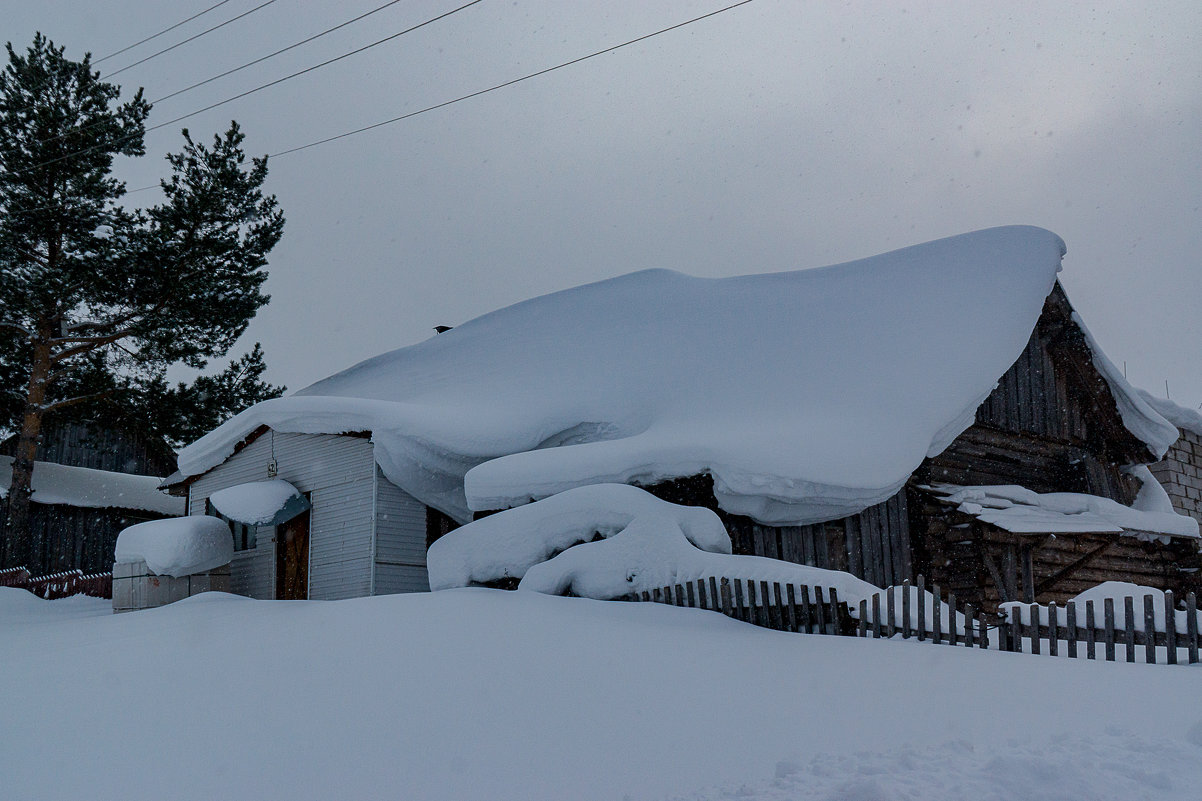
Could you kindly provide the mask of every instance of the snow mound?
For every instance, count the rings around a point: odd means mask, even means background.
[[[288,397],[257,404],[183,450],[178,465],[185,475],[199,474],[221,463],[259,425],[296,433],[371,431],[377,461],[387,478],[419,499],[466,523],[473,510],[504,509],[590,483],[651,483],[708,472],[721,508],[771,525],[804,524],[850,515],[892,496],[925,457],[939,453],[972,422],[975,410],[1022,351],[1056,279],[1065,246],[1058,236],[1040,228],[1013,226],[973,232],[834,267],[719,279],[696,278],[663,269],[639,272],[529,300],[478,318],[419,344],[374,357]],[[1150,438],[1167,425],[1112,371],[1106,373],[1131,431]]]
[[[144,561],[153,573],[178,577],[204,572],[229,563],[233,556],[233,544],[229,528],[223,521],[211,516],[195,515],[140,523],[125,529],[118,535],[114,561],[119,564]]]
[[[1202,411],[1181,406],[1166,398],[1160,398],[1140,388],[1137,393],[1151,408],[1179,429],[1188,431],[1202,437]]]
[[[35,463],[32,479],[32,501],[44,505],[63,505],[82,508],[115,508],[148,511],[169,515],[180,515],[184,513],[184,500],[158,491],[161,478],[98,470],[39,461]],[[11,484],[12,457],[0,455],[0,500],[5,497]]]
[[[700,550],[691,543],[675,520],[669,515],[648,514],[636,518],[621,532],[608,538],[575,546],[547,561],[529,567],[518,588],[553,595],[573,595],[601,600],[617,599],[632,594],[713,577],[838,589],[840,600],[854,605],[880,591],[874,586],[847,573],[752,556],[737,556]]]
[[[1199,526],[1196,520],[1173,511],[1163,490],[1146,468],[1134,472],[1145,482],[1134,507],[1128,507],[1106,498],[1078,493],[1038,493],[1016,485],[965,486],[937,484],[927,488],[941,496],[939,500],[981,520],[1009,532],[1021,534],[1072,533],[1128,533],[1141,538],[1199,537]]]
[[[448,533],[430,546],[427,561],[431,590],[468,586],[510,578],[521,579],[532,566],[545,561],[570,548],[598,537],[610,537],[627,528],[634,520],[647,516],[669,520],[692,545],[707,551],[730,554],[730,539],[718,516],[709,509],[671,504],[633,486],[604,484],[576,488],[537,502],[488,516]]]

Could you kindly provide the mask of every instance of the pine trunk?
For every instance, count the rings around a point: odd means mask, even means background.
[[[14,567],[28,565],[32,556],[32,537],[29,518],[32,489],[31,485],[35,459],[42,426],[47,387],[50,375],[50,346],[44,338],[34,344],[34,355],[22,424],[12,465],[12,475],[7,500],[8,509],[3,552],[3,566]]]

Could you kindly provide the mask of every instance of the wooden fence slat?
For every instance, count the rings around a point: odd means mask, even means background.
[[[814,633],[814,617],[810,599],[810,594],[808,585],[800,585],[801,595],[801,603],[802,627],[806,633]]]
[[[1087,660],[1096,660],[1096,625],[1094,603],[1092,600],[1086,600],[1086,628]]]
[[[1039,606],[1035,602],[1029,605],[1030,622],[1031,626],[1030,630],[1031,636],[1031,653],[1035,655],[1040,655],[1040,640],[1041,626]]]
[[[911,635],[911,605],[910,580],[904,579],[902,585],[903,596],[902,599],[902,633],[903,639],[908,639]]]
[[[859,605],[858,637],[866,638],[868,635],[868,604],[867,599],[861,599]]]
[[[1104,599],[1105,655],[1106,661],[1115,661],[1115,616],[1113,599],[1108,597]]]
[[[932,613],[932,631],[931,629],[932,640],[935,644],[939,644],[942,639],[942,603],[939,584],[932,585],[933,604]]]
[[[1135,663],[1135,638],[1134,615],[1134,598],[1128,595],[1124,600],[1125,624],[1126,662]]]
[[[829,590],[829,601],[831,609],[832,633],[837,636],[843,634],[843,619],[838,597],[837,588],[831,587]]]
[[[674,586],[674,597],[677,606],[686,606],[684,594],[684,587],[679,583]],[[693,604],[689,603],[690,607]]]
[[[734,604],[737,618],[749,623],[749,619],[746,614],[746,609],[744,605],[742,581],[737,579],[732,582],[734,594]]]
[[[978,642],[980,649],[989,649],[989,644],[988,625],[987,625],[985,613],[981,610],[978,614],[979,633]]]
[[[1198,630],[1196,597],[1194,592],[1189,592],[1186,597],[1188,660],[1189,664],[1197,664],[1199,660],[1199,634]]]
[[[785,627],[782,588],[779,582],[774,582],[773,586],[774,606],[774,628],[783,631],[787,629]]]
[[[687,601],[686,606],[690,608],[699,608],[696,599],[694,583],[690,581],[685,583],[685,589],[687,597],[686,600]]]
[[[763,598],[759,597],[757,592],[756,583],[753,579],[746,580],[747,588],[747,598],[749,606],[749,613],[753,624],[766,627],[767,623],[767,619],[766,609],[763,608]]]
[[[1145,662],[1149,664],[1156,664],[1156,631],[1154,611],[1154,597],[1150,594],[1144,594],[1143,599],[1144,628]]]
[[[1059,628],[1058,613],[1058,609],[1055,602],[1051,602],[1048,606],[1049,619],[1048,630],[1048,641],[1049,645],[1048,652],[1050,656],[1058,656]]]
[[[949,593],[948,600],[948,612],[949,644],[953,646],[958,645],[958,626],[957,599],[955,593]]]
[[[786,585],[787,612],[788,620],[788,630],[795,633],[799,631],[795,589],[793,584]]]
[[[817,633],[826,634],[827,621],[828,617],[824,608],[825,604],[822,586],[818,586],[814,588],[815,592],[815,605],[817,624]]]
[[[709,609],[711,608],[708,602],[704,579],[697,579],[695,583],[696,585],[696,596],[699,609]]]
[[[730,581],[725,578],[721,578],[721,602],[723,614],[729,617],[735,617],[734,611],[732,603]]]
[[[1069,659],[1077,659],[1077,604],[1070,601],[1064,606],[1066,622],[1068,630],[1066,639],[1069,640]]]
[[[1008,615],[1010,639],[1010,650],[1019,653],[1023,652],[1022,640],[1021,617],[1021,611],[1016,607],[1012,606],[1007,609]]]
[[[872,595],[872,624],[873,636],[878,639],[882,636],[880,608],[880,593]]]
[[[926,638],[926,604],[925,581],[923,574],[918,574],[917,579],[918,619],[917,626],[917,639],[923,642]]]
[[[887,613],[886,614],[886,626],[887,636],[891,638],[895,635],[896,631],[895,598],[894,588],[890,587],[885,590],[886,594]]]
[[[713,576],[710,576],[708,582],[708,586],[710,598],[712,599],[713,609],[721,611],[721,596],[719,592],[717,579]]]
[[[965,634],[964,643],[967,648],[972,648],[974,644],[974,627],[975,623],[974,614],[974,608],[972,604],[966,604],[964,613],[965,621]]]
[[[1166,664],[1177,664],[1177,644],[1174,593],[1170,590],[1166,590],[1164,594],[1165,616]]]
[[[775,612],[771,604],[771,600],[767,581],[761,580],[759,590],[759,595],[762,606],[761,615],[761,625],[774,629],[779,630],[779,626],[776,620]]]

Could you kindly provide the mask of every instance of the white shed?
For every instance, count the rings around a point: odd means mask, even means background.
[[[202,474],[185,478],[178,474],[163,483],[174,494],[186,494],[188,515],[212,514],[228,520],[235,544],[230,583],[231,592],[261,599],[332,599],[429,590],[426,568],[427,507],[386,479],[377,466],[369,434],[304,434],[276,432],[264,425],[248,436],[228,459]],[[282,503],[268,515],[246,511],[256,483],[277,479],[290,483],[304,502]],[[222,503],[220,492],[242,485],[250,492],[224,493],[226,497],[242,496],[240,504]],[[263,482],[261,497],[274,497]]]

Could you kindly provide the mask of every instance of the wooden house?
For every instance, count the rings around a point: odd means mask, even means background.
[[[25,568],[33,577],[77,569],[87,573],[107,572],[112,568],[115,543],[120,530],[135,523],[183,514],[183,504],[156,491],[162,476],[168,474],[175,455],[164,443],[132,433],[93,425],[70,423],[51,426],[44,431],[36,456],[30,514],[34,548],[30,559],[22,565],[0,564],[0,568]],[[16,436],[0,443],[0,520],[7,514],[6,500]]]
[[[822,270],[706,281],[663,271],[638,273],[534,299],[471,321],[424,343],[373,358],[290,396],[258,404],[184,450],[170,489],[188,496],[189,514],[211,513],[206,500],[218,489],[280,477],[308,499],[306,548],[290,546],[278,519],[235,559],[235,590],[259,597],[291,597],[281,577],[298,573],[288,560],[306,559],[306,597],[325,598],[425,589],[425,548],[460,522],[582,484],[616,481],[637,484],[667,501],[712,507],[726,523],[736,551],[849,572],[883,587],[922,575],[982,608],[1007,600],[1061,600],[1112,578],[1172,589],[1199,589],[1198,525],[1170,511],[1163,491],[1144,466],[1158,461],[1173,427],[1137,395],[1094,344],[1056,279],[1064,242],[1040,228],[1013,227],[979,232]]]

